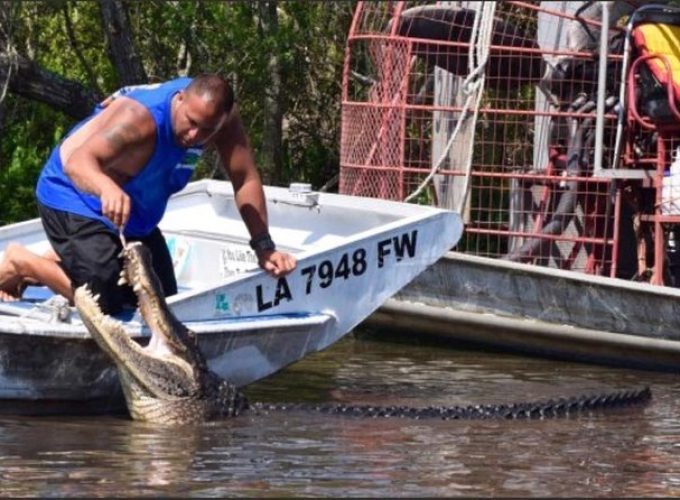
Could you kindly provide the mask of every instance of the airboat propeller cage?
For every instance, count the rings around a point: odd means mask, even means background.
[[[673,107],[680,94],[669,77],[676,62],[668,57],[639,61],[642,52],[633,41],[644,36],[647,46],[653,31],[667,33],[667,49],[648,47],[650,52],[679,47],[678,8],[645,5],[636,10],[635,2],[479,2],[460,7],[444,1],[420,6],[399,2],[359,2],[350,30],[343,83],[340,193],[432,204],[458,211],[467,226],[457,249],[479,257],[501,258],[520,255],[521,262],[582,273],[630,279],[638,276],[655,284],[670,282],[663,272],[669,225],[677,223],[661,211],[663,178],[680,143],[680,109],[676,117]],[[641,80],[627,86],[631,65],[657,87],[649,98]],[[468,107],[469,83],[481,72],[479,96]],[[622,24],[632,17],[637,19],[633,36]],[[478,62],[489,54],[482,71]],[[680,284],[680,256],[676,273]]]

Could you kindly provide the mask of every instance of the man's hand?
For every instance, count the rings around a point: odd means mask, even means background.
[[[295,269],[297,262],[294,256],[287,253],[281,252],[274,250],[265,250],[257,253],[259,266],[273,276],[278,277],[284,276]]]
[[[116,184],[112,182],[105,188],[101,189],[100,197],[102,214],[111,220],[115,227],[119,228],[124,227],[127,223],[130,215],[131,203],[129,196]]]

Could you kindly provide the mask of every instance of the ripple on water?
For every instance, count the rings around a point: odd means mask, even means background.
[[[477,496],[667,496],[680,494],[680,423],[678,419],[680,384],[674,376],[447,348],[380,342],[360,337],[347,340],[247,389],[249,399],[271,401],[333,401],[351,404],[407,404],[417,406],[517,401],[651,384],[655,395],[648,407],[602,412],[575,418],[534,421],[416,421],[401,419],[359,419],[300,413],[274,413],[181,428],[165,428],[114,417],[0,418],[0,478],[3,496]]]

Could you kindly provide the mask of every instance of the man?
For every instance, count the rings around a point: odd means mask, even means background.
[[[19,294],[24,283],[39,282],[72,301],[74,289],[86,283],[100,296],[100,305],[106,314],[117,314],[132,295],[130,290],[117,286],[121,266],[118,256],[122,247],[120,237],[144,242],[152,251],[155,270],[161,280],[166,296],[176,293],[177,287],[170,256],[164,239],[157,225],[164,214],[169,197],[187,184],[204,146],[214,146],[234,187],[236,203],[251,236],[251,247],[255,250],[260,267],[275,276],[284,275],[296,267],[294,256],[277,251],[269,235],[266,206],[262,185],[238,112],[234,108],[233,92],[228,82],[218,75],[202,75],[193,79],[181,78],[160,84],[126,87],[115,93],[95,108],[94,114],[76,125],[53,151],[42,171],[36,189],[39,213],[54,253],[38,256],[17,245],[8,248],[4,260],[0,265],[0,288],[5,298]]]

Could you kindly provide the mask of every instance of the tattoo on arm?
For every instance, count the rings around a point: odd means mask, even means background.
[[[138,128],[129,124],[118,124],[103,130],[103,135],[110,147],[116,151],[120,150],[127,145],[136,142],[140,137],[140,132]]]

